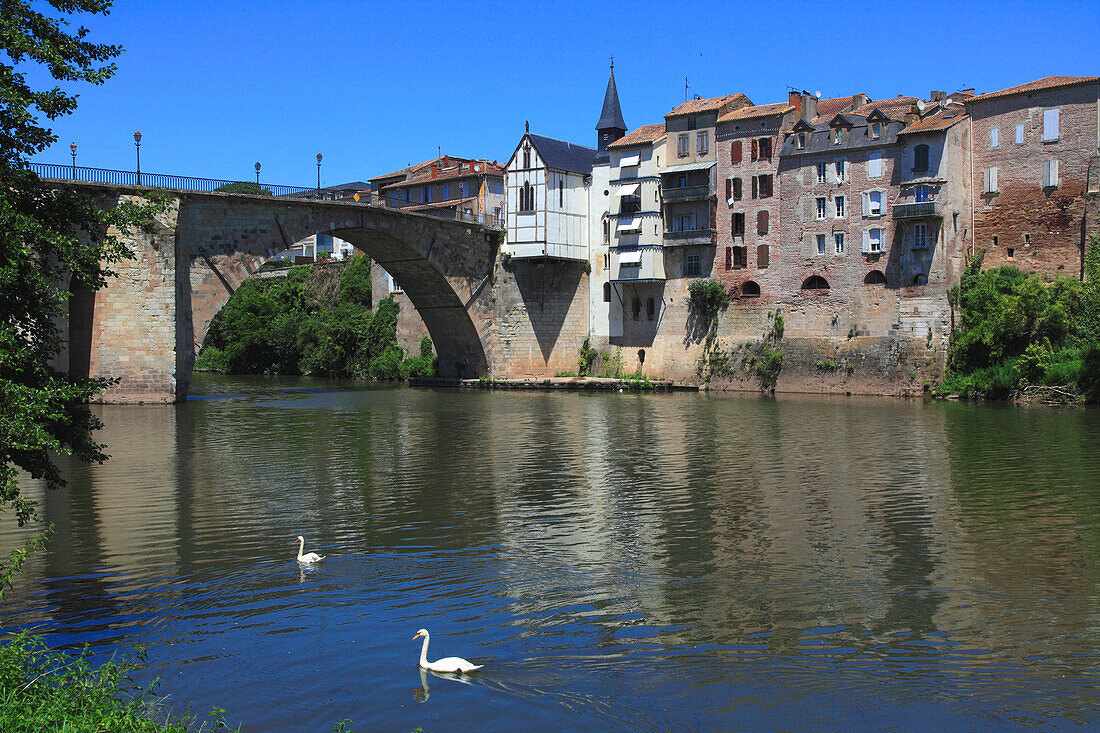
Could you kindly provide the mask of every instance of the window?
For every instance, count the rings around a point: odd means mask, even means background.
[[[687,187],[687,178],[686,174],[680,174],[678,178],[678,187],[683,188]]]
[[[876,122],[871,124],[870,129],[870,137],[873,139],[879,139],[881,136],[881,123]]]
[[[688,254],[685,258],[683,273],[685,277],[699,277],[701,274],[701,256],[698,254]]]
[[[564,182],[560,178],[558,183],[559,203],[559,208],[564,208]],[[640,203],[639,206],[640,209]]]
[[[983,192],[986,193],[994,193],[998,191],[997,174],[997,167],[990,167],[985,170]]]
[[[603,284],[603,302],[610,302],[611,298],[611,286],[609,282]]]
[[[672,217],[672,232],[689,231],[695,231],[695,216],[693,212],[681,215]]]
[[[757,211],[757,225],[758,235],[767,235],[769,228],[769,212],[765,210]]]
[[[835,254],[843,254],[845,249],[845,234],[837,231],[834,235],[834,246]]]
[[[631,214],[639,212],[641,209],[641,199],[640,195],[635,194],[633,195],[620,196],[620,214]]]
[[[924,172],[929,170],[929,145],[921,144],[914,147],[913,172]]]
[[[1030,246],[1031,242],[1031,237],[1030,233],[1025,233],[1024,236],[1024,245],[1026,246]]]
[[[1059,185],[1058,160],[1049,160],[1042,163],[1042,183],[1043,187],[1055,187]]]
[[[1024,124],[1018,124],[1015,128],[1015,143],[1018,145],[1022,145],[1024,142]]]
[[[763,174],[758,177],[759,198],[767,198],[772,196],[773,190],[773,176],[770,174]]]
[[[422,196],[421,200],[425,203],[432,203],[431,190],[431,186],[424,186],[422,189]]]
[[[829,290],[829,285],[825,279],[818,275],[812,275],[803,282],[802,287],[803,290]]]
[[[450,200],[449,185],[448,183],[443,183],[441,187],[441,200],[445,201]]]
[[[923,223],[918,223],[914,225],[912,237],[912,249],[924,249],[928,247],[927,236],[927,224]]]
[[[469,181],[461,181],[459,184],[460,193],[460,197],[465,198],[469,196]]]
[[[816,248],[815,250],[817,255],[824,255],[826,251],[826,234],[816,234],[815,239]]]
[[[870,153],[868,164],[868,178],[878,178],[882,176],[883,168],[882,153]]]
[[[835,182],[839,184],[845,182],[846,161],[840,160],[835,162]]]
[[[733,193],[732,198],[736,201],[741,200],[743,195],[742,186],[742,178],[733,178]]]
[[[1043,116],[1044,129],[1043,130],[1043,141],[1050,141],[1059,139],[1059,109],[1049,109],[1044,111]]]
[[[841,218],[845,216],[845,200],[844,196],[836,196],[834,199],[835,211],[835,215],[837,218]]]
[[[733,236],[743,236],[745,228],[745,214],[740,212],[732,214],[732,232]]]
[[[771,159],[771,138],[768,137],[753,139],[751,142],[751,160]]]
[[[873,270],[868,272],[863,281],[867,285],[886,285],[886,277],[881,271]]]
[[[603,218],[603,241],[605,244],[609,243],[610,229],[610,221],[606,213]]]
[[[527,169],[531,168],[531,161],[530,146],[526,145],[524,148],[523,157],[523,168]]]
[[[681,133],[678,137],[678,144],[677,153],[680,158],[689,156],[689,135],[686,133]]]
[[[929,202],[933,200],[933,196],[930,187],[926,185],[920,185],[915,187],[915,201],[918,203]]]
[[[761,244],[757,246],[757,268],[766,268],[769,264],[769,246],[766,244]]]
[[[994,127],[990,129],[990,148],[999,148],[999,128]]]
[[[742,162],[743,152],[743,144],[741,140],[736,140],[732,143],[731,150],[731,164],[739,164]]]
[[[827,203],[827,199],[823,197],[818,197],[816,200],[817,214],[816,219],[821,220],[826,219]]]
[[[843,129],[838,127],[833,130],[832,135],[832,144],[836,145],[840,144],[843,140]]]
[[[654,320],[656,309],[655,305],[655,301],[653,297],[648,297],[646,307],[647,315],[647,319],[651,321]]]
[[[728,270],[732,269],[732,247],[726,247],[726,252],[725,269]]]
[[[726,196],[727,200],[732,200],[732,179],[726,179]]]
[[[806,145],[806,137],[805,133],[799,132],[796,137],[796,149],[804,149]]]
[[[634,297],[632,301],[632,314],[634,322],[640,320],[641,302],[639,297]]]
[[[817,183],[827,183],[827,167],[826,163],[816,163]]]
[[[703,156],[708,154],[709,150],[709,131],[704,130],[697,132],[697,140],[696,147],[698,156]]]
[[[760,285],[754,281],[749,280],[744,283],[741,288],[741,297],[760,297]]]
[[[742,269],[747,267],[747,251],[745,247],[739,247],[732,247],[732,265],[733,269]]]
[[[862,249],[863,253],[881,253],[883,250],[883,236],[884,230],[880,228],[874,228],[869,230],[864,230],[863,235],[863,245]]]
[[[877,217],[882,215],[883,191],[871,191],[863,194],[863,215],[870,217]]]
[[[1008,246],[1007,251],[1007,259],[1009,260],[1013,260],[1014,258],[1014,248]]]
[[[534,190],[529,182],[525,182],[520,190],[519,212],[533,212],[535,208],[535,199]]]

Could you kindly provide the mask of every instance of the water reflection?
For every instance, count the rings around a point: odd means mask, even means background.
[[[70,488],[39,497],[58,533],[11,601],[0,607],[5,626],[42,624],[60,644],[90,642],[105,653],[127,642],[150,644],[151,674],[163,674],[174,701],[239,709],[246,729],[325,729],[344,716],[367,728],[501,727],[520,718],[533,727],[639,729],[864,728],[932,718],[947,728],[990,729],[1005,725],[1073,726],[1096,718],[1099,473],[1100,413],[874,401],[740,396],[436,392],[402,389],[313,390],[301,382],[207,380],[208,397],[176,408],[101,408],[112,460],[101,467],[69,466]],[[430,684],[424,672],[413,696],[432,705],[408,707],[409,629],[434,627],[492,670],[473,685]],[[286,538],[302,534],[327,558],[322,568],[297,566]],[[302,682],[293,701],[284,695],[288,676]],[[21,533],[6,524],[0,542],[12,545]]]

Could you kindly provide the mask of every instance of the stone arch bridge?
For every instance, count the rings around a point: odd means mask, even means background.
[[[489,374],[488,344],[492,317],[488,287],[503,233],[473,222],[444,220],[420,214],[353,202],[157,189],[167,202],[164,211],[156,216],[152,232],[125,236],[136,257],[113,268],[119,275],[97,293],[74,288],[69,317],[69,344],[61,360],[73,373],[120,380],[101,397],[106,402],[175,402],[186,398],[195,357],[212,319],[239,285],[271,257],[312,233],[329,233],[347,241],[371,257],[399,281],[427,327],[436,348],[442,375],[474,377]],[[125,198],[141,200],[151,195],[146,188],[59,181],[55,184],[89,191],[106,208]]]

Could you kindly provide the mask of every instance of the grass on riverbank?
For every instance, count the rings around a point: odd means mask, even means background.
[[[946,378],[937,390],[940,395],[957,395],[968,398],[1015,399],[1037,393],[1072,401],[1100,402],[1100,238],[1092,237],[1088,246],[1085,281],[1061,277],[1047,283],[1038,274],[1027,275],[1012,266],[981,271],[982,253],[971,259],[960,283],[949,295],[959,311],[959,324],[953,335]]]

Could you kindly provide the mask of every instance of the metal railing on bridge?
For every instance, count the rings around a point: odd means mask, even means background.
[[[269,192],[276,197],[346,201],[400,210],[404,210],[437,218],[470,222],[501,230],[504,224],[501,216],[459,209],[458,204],[449,209],[444,201],[439,207],[425,207],[422,203],[402,200],[397,197],[365,192],[327,188],[304,187],[173,175],[86,167],[62,164],[32,163],[28,167],[40,178],[48,179],[173,189],[203,192],[216,192],[228,186],[237,186],[251,190],[227,191],[231,193]]]

